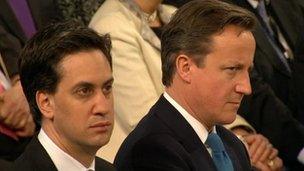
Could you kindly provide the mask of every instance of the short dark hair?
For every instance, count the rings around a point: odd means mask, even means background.
[[[59,66],[60,62],[68,55],[83,51],[98,50],[102,51],[110,65],[112,67],[111,53],[110,55],[111,43],[109,35],[100,36],[93,30],[77,22],[65,22],[61,23],[57,23],[51,24],[35,34],[27,43],[20,53],[19,60],[19,71],[21,84],[25,95],[29,103],[30,109],[36,123],[41,123],[41,113],[36,102],[36,91],[43,91],[52,94],[56,92],[58,83],[60,82],[62,75]]]
[[[213,35],[222,31],[226,25],[235,25],[248,30],[252,31],[256,24],[256,18],[252,13],[240,7],[216,0],[196,0],[187,3],[178,10],[172,18],[170,22],[165,26],[162,34],[161,41],[162,48],[161,49],[162,71],[163,74],[162,81],[165,86],[170,86],[173,80],[173,75],[176,69],[175,64],[177,56],[182,52],[192,58],[196,65],[200,66],[205,56],[211,51],[212,39]]]

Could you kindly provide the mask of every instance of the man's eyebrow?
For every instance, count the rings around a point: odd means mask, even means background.
[[[92,83],[84,81],[82,81],[73,86],[73,90],[74,89],[78,87],[94,87],[94,85]]]
[[[110,78],[106,81],[102,84],[104,85],[113,84],[114,80],[114,78],[112,77]]]
[[[93,87],[94,87],[94,84],[91,83],[86,81],[80,81],[80,82],[75,85],[74,85],[72,89],[74,89],[78,87],[90,87],[88,88]],[[112,84],[114,82],[114,78],[112,77],[110,78],[103,83],[102,85],[104,86],[105,85]]]
[[[229,60],[230,61],[226,61],[228,62],[223,64],[222,63],[223,67],[229,66],[232,66],[241,68],[245,66],[244,64],[238,61],[233,60]]]

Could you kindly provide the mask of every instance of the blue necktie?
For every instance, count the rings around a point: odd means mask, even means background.
[[[207,145],[211,148],[212,152],[212,157],[218,171],[234,171],[234,169],[231,161],[225,149],[222,141],[220,137],[215,133],[210,133],[206,141],[206,145]]]

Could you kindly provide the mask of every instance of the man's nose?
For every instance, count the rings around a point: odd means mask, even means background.
[[[244,74],[236,86],[236,92],[246,95],[250,95],[252,92],[250,80],[249,75],[247,72],[246,74]]]
[[[98,92],[95,97],[94,100],[94,104],[92,113],[93,112],[95,114],[99,114],[104,115],[108,113],[112,110],[113,106],[113,97],[112,99],[111,95],[105,95],[102,91],[98,91]]]

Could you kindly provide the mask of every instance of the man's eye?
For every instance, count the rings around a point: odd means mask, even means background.
[[[225,70],[227,74],[231,76],[235,76],[241,68],[236,66],[232,66],[230,67],[226,67]]]
[[[112,84],[108,85],[106,85],[103,89],[103,93],[106,95],[111,93],[112,91]]]
[[[84,87],[79,89],[76,91],[77,96],[78,95],[84,97],[90,96],[93,92],[94,91],[90,88]]]
[[[227,67],[228,70],[232,71],[236,72],[235,71],[239,70],[239,67]]]

